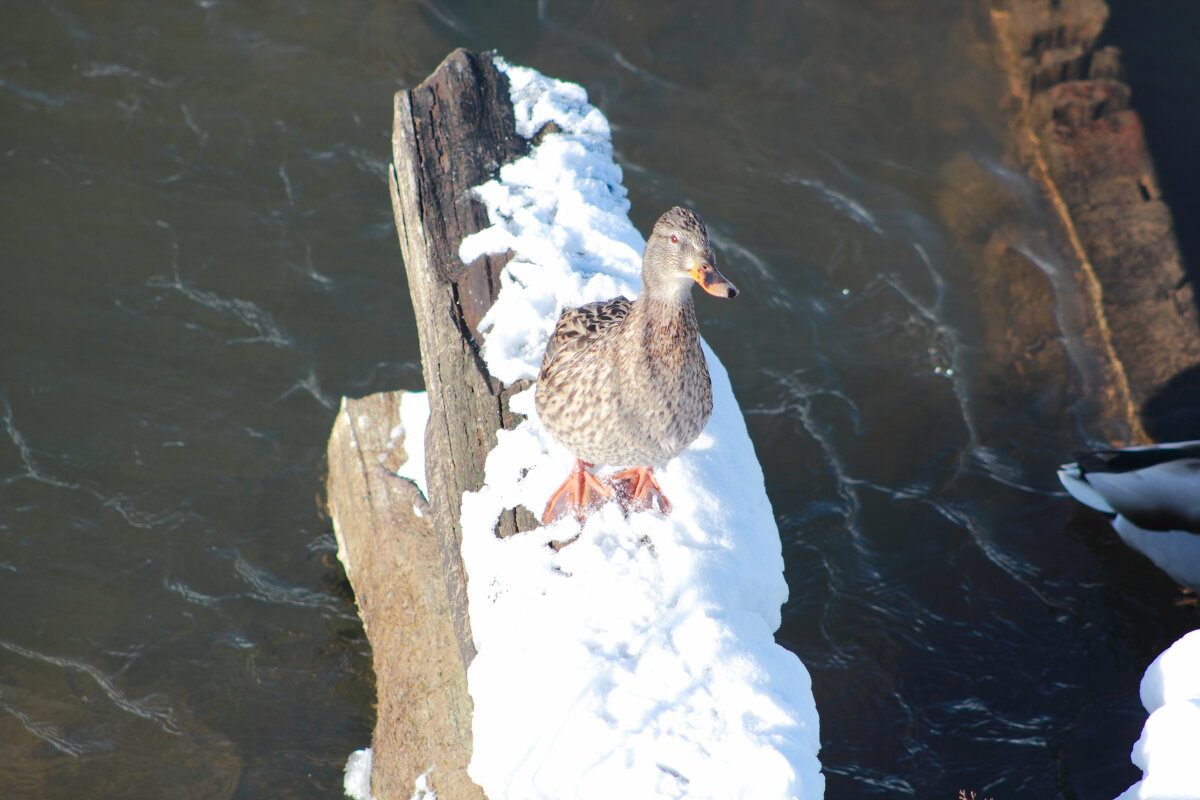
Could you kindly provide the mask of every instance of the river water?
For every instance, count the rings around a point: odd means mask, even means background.
[[[990,60],[983,5],[946,0],[810,0],[646,5],[634,2],[140,2],[0,1],[0,236],[5,260],[0,300],[0,792],[4,798],[335,798],[347,754],[369,743],[374,714],[369,652],[321,505],[324,446],[340,396],[421,386],[417,343],[385,185],[392,92],[419,83],[453,47],[498,48],[510,61],[582,83],[609,118],[640,229],[673,203],[692,204],[707,218],[725,272],[744,291],[736,303],[697,301],[706,337],[728,368],[761,459],[784,542],[791,597],[778,639],[802,658],[814,677],[829,798],[905,797],[1112,798],[1139,776],[1127,759],[1143,720],[1136,687],[1148,661],[1198,619],[1172,584],[1058,491],[1052,468],[1103,427],[1084,399],[1063,408],[980,377],[986,366],[972,258],[945,221],[948,207],[1042,243],[1037,193],[1007,166],[1002,82]],[[950,182],[966,162],[1008,186],[1006,201],[976,208]]]

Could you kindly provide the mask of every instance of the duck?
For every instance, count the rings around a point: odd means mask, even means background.
[[[1200,591],[1200,439],[1144,446],[1080,451],[1074,454],[1075,461],[1061,466],[1057,474],[1061,483],[1076,500],[1113,517],[1112,524],[1122,540],[1143,554],[1181,585],[1194,591]]]
[[[659,216],[645,244],[642,261],[642,290],[634,301],[622,296],[563,310],[547,344],[535,387],[535,408],[545,430],[574,456],[574,464],[564,483],[551,495],[541,519],[544,525],[572,513],[581,524],[591,511],[607,501],[617,501],[627,513],[654,508],[667,515],[672,507],[652,471],[677,456],[698,438],[712,414],[712,384],[701,347],[691,288],[695,284],[714,297],[731,299],[739,290],[719,272],[705,224],[697,212],[677,205]],[[628,467],[606,479],[598,478],[592,467]]]

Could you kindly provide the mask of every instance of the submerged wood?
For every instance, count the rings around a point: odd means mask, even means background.
[[[1041,185],[1056,214],[1055,223],[1078,262],[1072,277],[1082,302],[1080,326],[1086,347],[1099,362],[1100,385],[1094,387],[1106,418],[1122,422],[1109,431],[1113,444],[1145,442],[1162,426],[1152,410],[1154,399],[1174,380],[1200,368],[1200,322],[1194,290],[1187,280],[1169,209],[1163,200],[1138,113],[1131,107],[1131,93],[1123,80],[1119,53],[1113,48],[1095,46],[1109,13],[1104,0],[989,0],[989,8],[1011,94],[1018,160]],[[1025,341],[1046,350],[1045,331],[1034,328]],[[1002,267],[995,270],[998,285],[1013,274]],[[1002,261],[1022,261],[1009,252]],[[1000,319],[997,324],[1008,327],[1012,320]]]

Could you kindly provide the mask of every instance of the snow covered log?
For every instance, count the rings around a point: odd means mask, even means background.
[[[465,773],[470,757],[471,706],[458,644],[451,619],[446,583],[426,501],[414,482],[396,475],[396,470],[409,460],[404,448],[404,435],[399,428],[404,392],[374,394],[361,400],[343,399],[328,446],[328,506],[338,540],[340,560],[355,591],[357,606],[371,645],[377,689],[377,721],[372,743],[371,793],[378,800],[412,797],[415,778],[433,768],[443,797],[482,798],[482,793]],[[421,447],[421,431],[414,432],[414,450]]]
[[[816,799],[822,795],[817,714],[806,669],[773,639],[787,594],[780,542],[756,458],[725,370],[706,347],[715,410],[704,435],[659,473],[672,494],[673,512],[624,515],[614,505],[598,511],[581,527],[572,517],[539,528],[529,509],[540,508],[571,457],[540,427],[530,383],[551,328],[563,307],[639,291],[641,236],[628,219],[629,205],[606,120],[577,86],[459,50],[423,85],[396,97],[392,198],[418,324],[427,395],[406,394],[398,403],[369,397],[377,409],[347,403],[331,448],[350,449],[352,457],[330,460],[330,501],[342,551],[375,654],[379,708],[372,768],[362,751],[348,763],[346,790],[354,797],[387,800],[431,783],[441,797],[479,797],[479,787],[447,784],[469,752],[468,775],[493,797],[544,800],[623,797]],[[440,623],[453,630],[457,648],[430,650],[400,629],[390,641],[377,635],[395,597],[419,599],[418,612],[438,617],[440,591],[448,601]],[[405,749],[404,736],[423,735],[439,704],[449,704],[443,739]],[[403,479],[426,484],[434,542],[412,519],[422,507]],[[395,557],[379,551],[378,539],[409,539]],[[455,714],[468,706],[459,689],[466,668],[471,732]],[[404,464],[388,449],[403,434],[411,460]],[[422,636],[438,636],[437,621],[413,621]],[[389,659],[416,674],[387,674]],[[358,470],[357,483],[333,473]],[[414,686],[434,694],[416,701]],[[395,558],[414,559],[397,570]]]
[[[541,424],[531,386],[513,395],[510,408],[524,417],[514,429],[502,431],[486,460],[486,485],[462,498],[462,555],[469,578],[470,620],[477,653],[467,672],[473,706],[471,775],[494,800],[586,800],[612,797],[817,800],[823,795],[817,714],[808,673],[797,657],[774,642],[787,592],[781,544],[758,462],[726,371],[712,351],[703,346],[713,391],[713,412],[703,433],[684,451],[656,469],[656,476],[672,502],[671,512],[624,513],[617,504],[604,504],[581,523],[570,516],[506,539],[495,536],[495,524],[510,509],[540,510],[575,459]],[[504,165],[496,176],[473,190],[487,206],[490,226],[464,240],[458,253],[465,264],[488,252],[512,256],[501,274],[502,290],[479,326],[488,372],[511,387],[526,386],[537,375],[544,349],[562,309],[621,295],[632,299],[640,294],[645,240],[629,220],[630,202],[614,155],[610,124],[581,87],[496,58],[496,67],[508,76],[517,132],[530,141],[530,154]]]

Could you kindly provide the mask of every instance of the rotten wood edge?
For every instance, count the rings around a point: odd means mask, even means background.
[[[489,374],[479,352],[478,325],[499,291],[499,275],[508,257],[486,256],[464,265],[457,255],[462,238],[488,225],[486,210],[470,190],[496,175],[501,165],[528,152],[528,141],[516,133],[507,80],[489,57],[459,49],[450,54],[420,86],[395,94],[389,191],[418,329],[422,368],[431,412],[425,434],[429,514],[414,514],[424,501],[414,488],[377,460],[393,458],[383,441],[397,422],[398,393],[345,401],[329,447],[329,506],[373,653],[378,700],[371,782],[373,795],[380,800],[411,797],[415,777],[427,772],[438,796],[471,800],[484,795],[465,773],[471,754],[471,704],[466,688],[466,670],[475,654],[467,609],[466,576],[461,557],[460,503],[464,492],[482,487],[485,460],[501,427],[514,427],[517,421],[508,410],[508,398],[524,386],[505,387]],[[495,533],[504,537],[537,524],[530,514],[512,511],[501,516]]]

